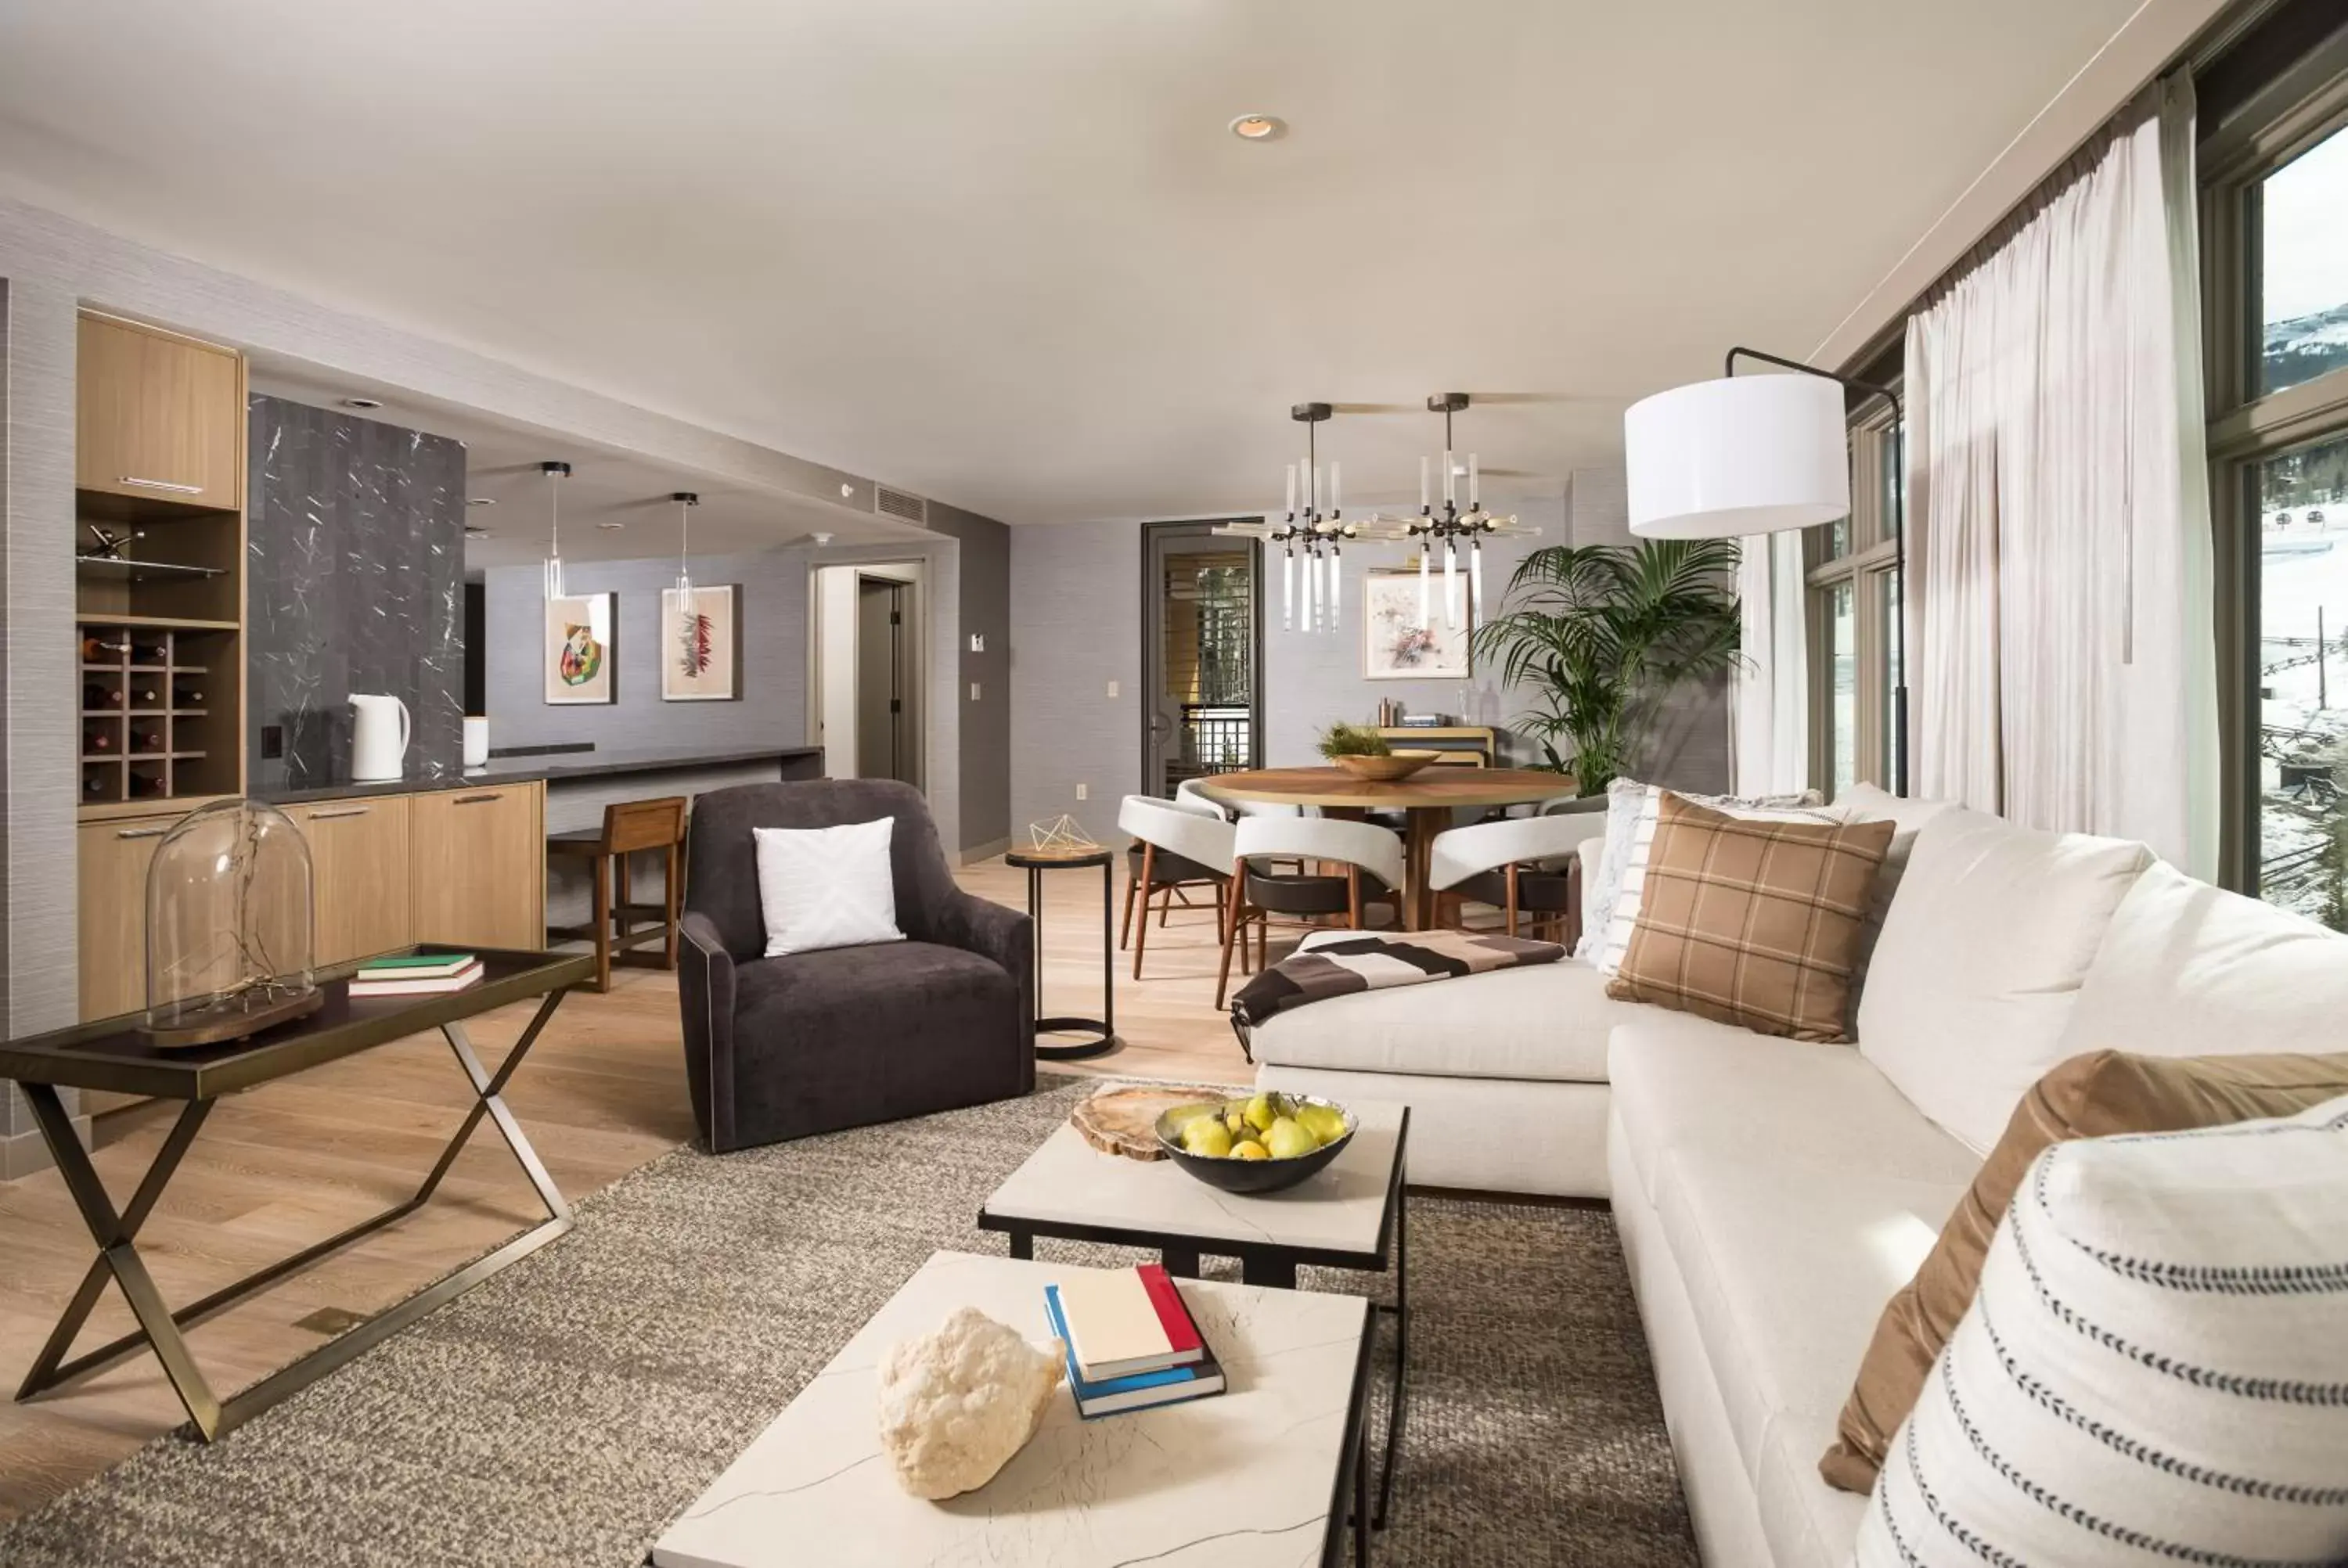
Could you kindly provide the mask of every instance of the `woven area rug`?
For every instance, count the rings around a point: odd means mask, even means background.
[[[661,1158],[578,1205],[579,1228],[211,1447],[169,1437],[0,1533],[0,1561],[12,1567],[487,1563],[627,1568],[933,1249],[1000,1250],[972,1221],[982,1202],[1091,1086],[1049,1079],[1028,1099],[716,1158],[688,1148]],[[1696,1561],[1641,1333],[1610,1219],[1594,1212],[1421,1198],[1410,1205],[1414,1328],[1409,1405],[1390,1524],[1373,1549],[1379,1564],[1692,1565]],[[1384,1277],[1308,1269],[1306,1288],[1382,1292]],[[1043,1240],[1039,1256],[1125,1262],[1139,1255]]]

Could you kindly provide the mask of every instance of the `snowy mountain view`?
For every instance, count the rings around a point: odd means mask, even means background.
[[[2304,383],[2328,372],[2348,366],[2348,303],[2268,325],[2264,328],[2261,353],[2262,380],[2267,392],[2278,391]]]

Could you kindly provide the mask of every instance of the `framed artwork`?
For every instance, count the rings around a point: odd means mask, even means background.
[[[549,704],[607,704],[616,702],[616,593],[608,592],[549,599],[544,605],[545,627],[544,702]]]
[[[1433,625],[1424,624],[1420,615],[1421,583],[1416,569],[1367,571],[1365,577],[1362,618],[1364,628],[1364,678],[1374,680],[1465,680],[1471,674],[1470,617],[1463,603],[1462,623],[1455,629],[1447,623],[1443,608],[1443,587],[1439,575],[1434,579],[1429,605]]]
[[[741,698],[740,584],[694,586],[689,603],[677,589],[663,589],[661,615],[661,698],[667,702],[732,701]]]

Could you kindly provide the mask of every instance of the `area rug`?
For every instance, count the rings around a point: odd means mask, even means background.
[[[211,1447],[170,1437],[0,1532],[0,1561],[14,1568],[273,1563],[378,1565],[458,1563],[633,1568],[662,1532],[934,1249],[999,1250],[1000,1238],[974,1231],[975,1211],[1092,1085],[1049,1078],[1027,1099],[715,1158],[688,1148],[661,1158],[578,1205],[579,1228]],[[1610,1219],[1592,1211],[1425,1198],[1410,1205],[1414,1327],[1409,1404],[1389,1527],[1375,1542],[1380,1564],[1579,1564],[1682,1568],[1696,1561],[1639,1326]],[[1382,1292],[1383,1277],[1307,1269],[1306,1288]],[[1139,1255],[1044,1240],[1038,1255],[1113,1263]]]

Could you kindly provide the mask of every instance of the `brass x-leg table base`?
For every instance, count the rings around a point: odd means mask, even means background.
[[[128,1204],[118,1211],[77,1137],[54,1085],[34,1082],[20,1085],[99,1252],[16,1393],[21,1401],[78,1378],[150,1346],[202,1440],[213,1440],[572,1228],[569,1206],[502,1099],[502,1091],[566,993],[559,989],[546,996],[530,1024],[494,1074],[485,1071],[460,1021],[440,1028],[474,1091],[475,1103],[414,1196],[175,1311],[166,1305],[136,1245],[137,1235],[215,1103],[211,1098],[189,1101]],[[191,1353],[182,1330],[258,1290],[416,1211],[430,1199],[485,1116],[492,1122],[526,1173],[551,1217],[489,1254],[359,1325],[226,1400],[216,1395]],[[139,1330],[67,1360],[66,1356],[111,1277],[140,1325]]]

